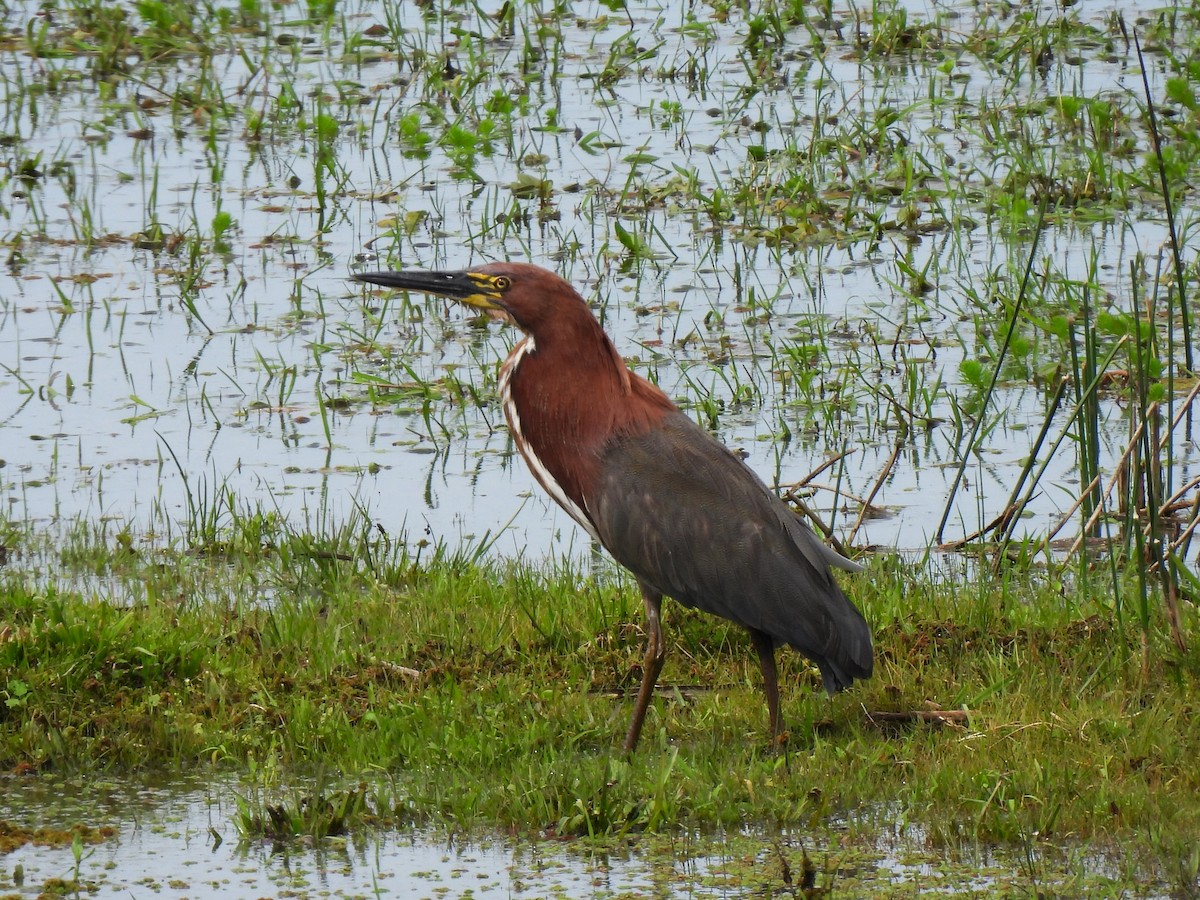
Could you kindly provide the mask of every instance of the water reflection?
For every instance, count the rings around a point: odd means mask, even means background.
[[[338,838],[239,841],[235,825],[239,794],[253,795],[228,778],[199,775],[149,781],[43,776],[6,779],[0,797],[0,820],[15,828],[108,827],[108,838],[80,846],[78,859],[70,845],[27,843],[0,857],[0,890],[34,897],[57,882],[95,896],[240,897],[397,897],[746,898],[775,894],[799,895],[806,883],[850,896],[873,896],[897,890],[959,893],[986,890],[1002,893],[1061,888],[1074,897],[1122,883],[1144,897],[1168,896],[1165,889],[1092,848],[1041,843],[1036,849],[979,845],[946,846],[898,810],[870,810],[814,828],[757,831],[754,827],[713,837],[689,833],[593,841],[424,830],[357,829]]]

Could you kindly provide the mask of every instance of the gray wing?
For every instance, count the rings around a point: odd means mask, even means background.
[[[829,567],[860,568],[823,545],[809,527],[772,493],[750,469],[682,413],[672,413],[660,427],[643,434],[618,438],[603,451],[599,487],[588,501],[588,513],[606,550],[648,585],[682,603],[771,635],[777,644],[788,643],[819,665],[830,693],[872,673],[872,642],[866,621],[835,582]]]

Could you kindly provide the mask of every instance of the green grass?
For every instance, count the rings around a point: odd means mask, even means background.
[[[420,560],[357,528],[324,537],[257,522],[253,549],[242,535],[204,553],[137,551],[135,542],[80,539],[71,555],[38,549],[35,535],[7,539],[25,567],[5,570],[0,588],[0,768],[20,772],[172,770],[203,764],[242,775],[251,786],[237,824],[247,833],[338,832],[373,822],[391,827],[416,823],[583,835],[849,823],[861,835],[907,823],[939,846],[982,842],[1035,850],[1079,843],[1102,848],[1163,878],[1182,878],[1200,819],[1200,730],[1194,715],[1200,659],[1114,615],[1104,567],[1054,580],[1036,567],[947,578],[893,556],[871,559],[867,573],[843,579],[873,626],[878,656],[875,677],[831,701],[820,692],[818,675],[794,653],[781,653],[787,744],[771,753],[753,651],[737,627],[669,605],[670,656],[639,753],[628,759],[619,752],[642,652],[637,591],[614,574],[535,570],[429,546]],[[908,711],[929,705],[970,711],[968,728],[873,724],[867,711]]]

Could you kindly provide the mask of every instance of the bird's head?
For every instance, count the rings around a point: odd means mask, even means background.
[[[555,274],[539,267],[524,263],[496,262],[461,271],[392,271],[354,274],[354,278],[359,281],[401,290],[414,291],[448,298],[484,312],[490,316],[516,325],[526,332],[536,336],[556,324],[563,324],[581,315],[594,319],[584,301],[571,285]]]

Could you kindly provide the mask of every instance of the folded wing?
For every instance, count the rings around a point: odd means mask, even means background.
[[[741,461],[681,412],[668,415],[659,429],[615,438],[603,449],[600,482],[586,509],[605,548],[642,581],[685,605],[703,610],[772,636],[776,644],[789,644],[817,664],[830,694],[872,674],[873,655],[869,629],[861,614],[836,583],[829,565],[854,570],[860,567],[834,552]]]

